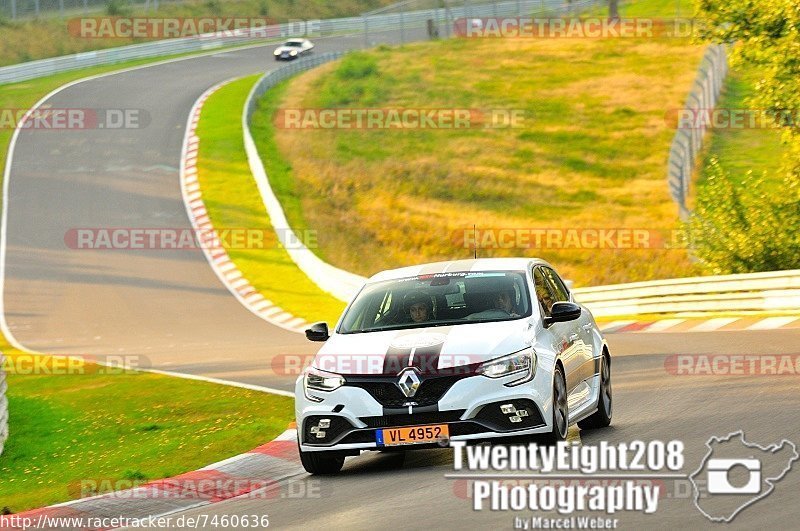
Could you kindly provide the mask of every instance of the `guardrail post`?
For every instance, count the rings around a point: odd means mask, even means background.
[[[369,43],[368,22],[368,17],[364,15],[365,16],[362,16],[363,21],[364,33],[364,49],[369,48]]]
[[[17,6],[16,1],[18,0],[11,0],[11,16],[12,20],[16,19],[17,15]]]

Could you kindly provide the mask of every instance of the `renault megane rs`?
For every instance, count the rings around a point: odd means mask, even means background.
[[[583,429],[609,426],[612,414],[611,361],[609,349],[590,312],[576,301],[565,284],[550,264],[538,259],[511,258],[470,260],[436,263],[382,272],[370,278],[346,309],[332,331],[325,322],[312,325],[305,333],[311,341],[326,341],[310,366],[296,382],[296,414],[301,461],[308,473],[337,473],[343,465],[345,457],[366,450],[399,450],[443,446],[450,440],[481,440],[534,434],[553,442],[566,439],[568,426],[576,423]]]

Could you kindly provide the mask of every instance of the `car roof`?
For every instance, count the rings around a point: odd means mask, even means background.
[[[288,39],[284,42],[290,43],[288,42],[293,42],[302,43],[306,41],[306,39],[302,38],[291,38],[289,39]]]
[[[417,265],[379,272],[371,277],[368,281],[372,282],[399,279],[421,275],[451,272],[461,272],[468,271],[472,272],[485,271],[522,271],[539,264],[551,267],[546,261],[536,258],[526,258],[488,258],[470,259],[430,263]]]

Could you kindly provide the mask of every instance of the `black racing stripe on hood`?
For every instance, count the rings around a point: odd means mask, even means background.
[[[408,365],[412,348],[405,348],[389,347],[383,361],[383,370],[382,374],[387,375],[395,375]]]
[[[437,374],[439,370],[439,360],[444,343],[438,343],[440,344],[430,346],[420,347],[415,350],[410,364],[418,369],[422,375],[430,375]]]

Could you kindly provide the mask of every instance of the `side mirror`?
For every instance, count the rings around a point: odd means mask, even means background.
[[[580,317],[582,310],[580,305],[572,302],[561,301],[553,303],[551,310],[551,316],[544,318],[544,325],[547,326],[557,322],[566,322],[574,320]]]
[[[329,334],[328,326],[326,322],[318,322],[313,324],[307,329],[305,331],[306,338],[311,341],[315,341],[319,342],[326,341],[330,337]]]

